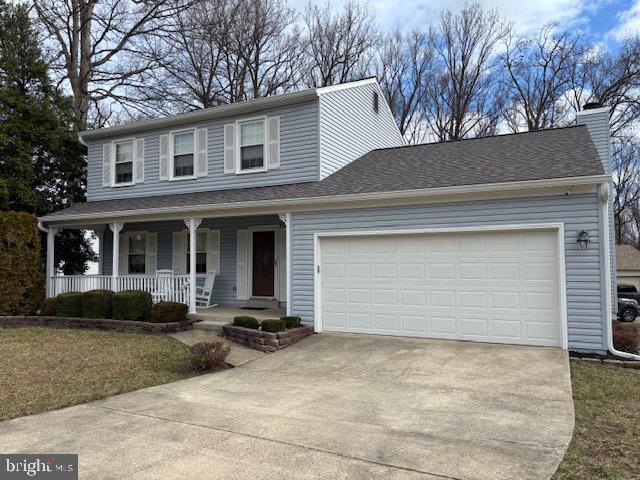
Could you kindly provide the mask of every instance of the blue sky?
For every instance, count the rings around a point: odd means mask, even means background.
[[[578,30],[595,42],[614,50],[631,33],[636,32],[640,33],[640,0],[486,0],[479,2],[487,9],[497,9],[506,19],[512,23],[516,31],[523,32],[536,30],[547,23],[556,23],[560,29]],[[442,10],[448,8],[454,10],[462,8],[466,0],[408,0],[398,1],[370,0],[368,5],[375,10],[380,26],[386,30],[419,26],[437,18]],[[302,10],[307,0],[293,0],[293,5]],[[334,0],[331,4],[339,9],[346,0]],[[313,3],[325,3],[323,0]]]

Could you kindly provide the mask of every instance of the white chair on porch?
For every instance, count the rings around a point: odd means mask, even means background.
[[[173,296],[172,287],[173,289],[171,277],[173,276],[173,271],[169,269],[161,269],[156,271],[157,283],[157,289],[151,293],[152,295],[154,303],[162,301],[169,301]]]
[[[216,272],[214,272],[206,275],[204,285],[202,286],[196,286],[196,306],[204,308],[212,308],[218,305],[213,303],[213,292],[216,274]]]

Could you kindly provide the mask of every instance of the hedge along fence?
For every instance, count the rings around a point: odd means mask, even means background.
[[[44,294],[44,277],[39,234],[37,227],[37,219],[34,215],[23,212],[0,212],[0,315],[24,315],[34,313],[40,307]]]

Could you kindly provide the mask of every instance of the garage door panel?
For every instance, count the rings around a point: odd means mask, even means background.
[[[553,231],[501,232],[391,235],[329,238],[321,240],[322,302],[322,322],[326,330],[485,341],[540,345],[559,345],[561,337],[557,242],[557,234]]]

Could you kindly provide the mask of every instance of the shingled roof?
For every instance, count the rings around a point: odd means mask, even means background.
[[[626,244],[621,245],[616,245],[616,264],[617,270],[635,270],[640,271],[640,251],[632,245]]]
[[[586,127],[581,125],[561,128],[464,140],[373,150],[322,181],[275,186],[220,190],[215,191],[87,202],[75,205],[42,218],[46,221],[78,215],[100,214],[170,207],[184,207],[235,203],[325,197],[354,194],[403,191],[564,178],[603,175],[604,171],[597,152]]]

